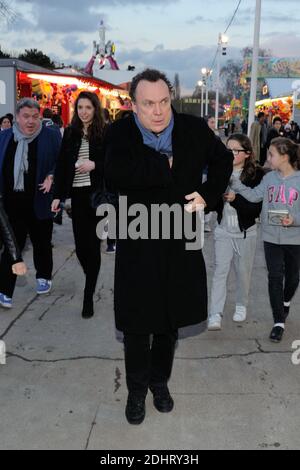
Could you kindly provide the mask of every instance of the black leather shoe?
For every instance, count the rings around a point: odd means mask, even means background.
[[[153,402],[155,407],[159,412],[163,413],[167,413],[172,411],[174,407],[174,402],[169,392],[168,387],[165,387],[161,388],[154,388],[150,389],[153,394]]]
[[[87,319],[92,318],[94,314],[93,301],[91,300],[84,300],[83,304],[82,317],[82,318]]]
[[[270,335],[270,340],[277,343],[281,342],[285,329],[279,326],[277,326],[273,328]]]
[[[138,396],[130,394],[129,394],[125,411],[125,415],[126,417],[128,422],[133,425],[137,425],[141,424],[144,420],[145,416],[145,398]]]

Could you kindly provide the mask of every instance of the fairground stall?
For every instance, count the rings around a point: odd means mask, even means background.
[[[300,78],[300,57],[279,58],[269,57],[260,57],[258,63],[258,73],[257,71],[258,82],[257,95],[259,99],[256,104],[256,114],[262,110],[268,117],[270,125],[274,116],[280,116],[285,123],[293,119],[293,90],[292,85],[295,80]],[[243,108],[243,114],[246,115],[249,104],[250,83],[251,79],[252,57],[251,51],[249,48],[249,56],[245,57],[244,63],[239,82],[243,90],[242,98]]]
[[[66,72],[57,70],[52,71],[15,59],[0,59],[0,116],[9,112],[15,114],[15,109],[16,101],[24,97],[31,97],[38,101],[42,110],[46,108],[50,108],[57,114],[61,116],[65,125],[70,122],[73,112],[75,100],[81,91],[91,91],[97,94],[101,103],[102,107],[108,109],[112,118],[115,119],[121,111],[125,111],[131,109],[131,104],[128,92],[110,83],[77,71],[70,69]]]
[[[299,126],[300,124],[300,80],[295,80],[292,85],[293,95],[293,104],[294,102],[293,111],[293,121],[297,122]]]

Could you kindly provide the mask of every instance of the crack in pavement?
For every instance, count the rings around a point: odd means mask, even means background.
[[[53,363],[73,361],[82,360],[88,360],[92,359],[99,360],[115,362],[124,362],[124,358],[119,357],[115,358],[104,356],[79,356],[67,358],[61,358],[49,360],[43,359],[30,359],[20,355],[9,352],[7,352],[7,357],[14,357],[29,363]],[[189,361],[193,360],[197,361],[212,360],[222,360],[234,358],[240,358],[249,357],[254,355],[265,354],[271,355],[272,354],[291,354],[291,351],[265,351],[261,349],[261,350],[249,352],[250,353],[225,354],[213,356],[191,357],[183,357],[175,356],[175,360],[185,361]]]
[[[102,403],[102,398],[100,398],[99,403],[97,407],[96,412],[93,419],[91,426],[91,428],[89,432],[86,444],[84,450],[88,450],[88,448],[92,434],[93,430],[97,423],[97,421],[96,421],[99,410]]]
[[[43,320],[45,316],[51,308],[51,307],[55,306],[56,302],[61,299],[66,295],[62,294],[58,296],[54,299],[54,300],[47,308],[38,319],[39,321]]]
[[[290,349],[289,351],[254,351],[247,353],[228,354],[224,354],[216,356],[212,356],[192,357],[182,357],[176,356],[175,359],[178,360],[184,361],[189,360],[210,360],[229,359],[239,357],[243,358],[244,357],[248,357],[259,354],[291,354],[291,353]]]
[[[263,396],[267,395],[267,392],[243,392],[245,393],[237,392],[227,392],[221,393],[213,392],[215,393],[203,392],[176,392],[172,391],[172,395],[177,396]],[[300,393],[289,393],[288,397],[299,397]],[[283,398],[280,396],[276,396],[276,398]]]
[[[62,358],[49,360],[43,359],[30,359],[20,355],[8,352],[7,353],[7,357],[13,357],[21,360],[28,363],[55,363],[82,360],[88,360],[92,359],[99,360],[115,362],[124,361],[124,358],[112,358],[104,356],[82,356],[66,358]]]
[[[17,322],[26,312],[27,310],[34,302],[39,296],[37,293],[26,305],[24,308],[16,318],[11,322],[2,335],[0,335],[0,340],[4,340],[4,339],[11,329]],[[57,274],[67,263],[73,256],[75,254],[75,250],[73,250],[70,255],[66,258],[63,264],[55,271],[53,275],[53,280]]]

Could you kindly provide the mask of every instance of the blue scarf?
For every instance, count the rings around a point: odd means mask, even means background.
[[[174,118],[173,114],[170,122],[167,128],[157,136],[152,132],[144,127],[140,122],[135,112],[134,115],[135,122],[139,129],[143,137],[144,144],[163,154],[168,156],[172,156],[173,152],[172,151],[172,133],[174,126]]]

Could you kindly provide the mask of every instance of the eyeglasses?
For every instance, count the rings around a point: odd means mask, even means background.
[[[231,150],[233,154],[239,155],[239,153],[244,152],[246,152],[246,150],[242,149],[229,149],[227,150]]]

